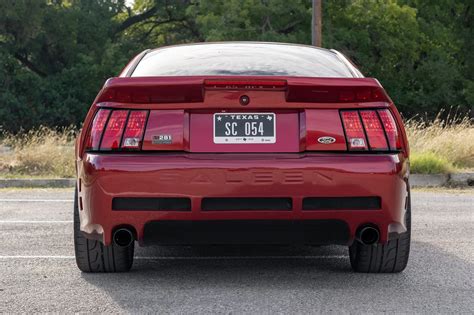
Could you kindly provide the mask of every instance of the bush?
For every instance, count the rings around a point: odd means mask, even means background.
[[[443,158],[438,156],[435,153],[429,152],[425,153],[416,153],[412,154],[410,161],[410,168],[412,173],[423,174],[446,174],[452,172],[454,168],[450,162]]]

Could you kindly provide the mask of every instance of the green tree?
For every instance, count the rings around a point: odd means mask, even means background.
[[[472,52],[474,48],[474,19],[473,15],[474,5],[473,0],[439,0],[435,1],[425,0],[406,0],[405,3],[416,8],[417,12],[417,19],[421,30],[426,38],[420,58],[419,68],[417,68],[417,78],[420,82],[417,97],[426,99],[426,104],[433,106],[426,111],[437,110],[442,107],[463,105],[466,110],[473,110],[474,100],[474,56]]]
[[[402,111],[409,111],[413,105],[412,89],[417,83],[417,79],[413,75],[414,70],[417,66],[425,37],[420,30],[416,17],[416,10],[406,5],[400,5],[395,1],[359,0],[334,3],[326,6],[324,13],[327,17],[323,30],[323,44],[328,47],[332,47],[339,50],[353,60],[361,69],[365,75],[378,78],[397,104],[401,107]]]
[[[0,2],[0,91],[0,125],[7,130],[16,131],[22,128],[26,129],[43,124],[53,126],[61,126],[80,123],[94,98],[99,88],[108,77],[116,75],[132,56],[143,48],[129,40],[128,30],[145,21],[155,22],[167,5],[162,1],[151,2],[150,8],[142,7],[143,10],[133,11],[125,6],[123,0],[56,0],[52,1],[28,0],[5,0]]]
[[[208,41],[247,40],[303,43],[307,44],[311,41],[308,35],[312,32],[309,27],[311,20],[311,2],[302,0],[287,1],[279,0],[233,0],[223,1],[203,0],[197,5],[189,8],[187,13],[194,18],[204,39]]]
[[[43,124],[53,126],[80,124],[99,88],[108,77],[115,76],[133,55],[144,49],[188,42],[240,40],[310,43],[311,0],[135,0],[133,8],[125,6],[125,0],[2,0],[0,6],[0,126],[11,131],[26,129]],[[366,75],[378,78],[406,116],[426,113],[433,116],[442,108],[458,106],[465,111],[471,110],[474,102],[474,54],[472,0],[341,0],[323,2],[323,47],[337,49],[351,58]]]

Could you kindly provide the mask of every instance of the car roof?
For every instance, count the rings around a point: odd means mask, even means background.
[[[334,53],[334,50],[310,45],[295,43],[276,42],[256,41],[212,41],[210,42],[206,42],[186,43],[171,45],[163,46],[149,49],[150,52],[155,50],[172,48],[177,47],[189,46],[220,45],[247,45],[251,46],[260,45],[266,45],[270,46],[274,45],[295,46],[311,48],[327,52]]]

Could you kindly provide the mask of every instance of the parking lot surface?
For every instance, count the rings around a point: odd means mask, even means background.
[[[380,312],[401,313],[474,313],[474,191],[416,191],[412,192],[413,214],[412,251],[407,269],[401,274],[356,274],[351,271],[346,247],[268,247],[263,246],[239,247],[160,247],[140,248],[136,249],[134,266],[131,272],[120,274],[82,274],[75,265],[72,234],[72,190],[59,189],[55,190],[24,189],[20,190],[0,190],[0,312],[108,312],[131,313],[142,312],[181,313],[314,313],[318,312],[351,313],[376,313]]]

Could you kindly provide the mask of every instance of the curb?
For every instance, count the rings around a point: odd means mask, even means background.
[[[410,183],[411,187],[474,187],[474,173],[456,173],[452,174],[410,174]]]
[[[449,184],[452,186],[456,186],[460,187],[465,186],[469,186],[473,187],[474,185],[474,173],[456,173],[450,175]]]
[[[65,188],[74,187],[77,179],[69,178],[62,178],[60,179],[0,179],[0,188]]]
[[[413,187],[441,187],[448,186],[449,179],[450,179],[449,175],[445,174],[410,174],[409,181],[410,179],[410,186]]]
[[[457,173],[453,174],[410,174],[410,181],[411,187],[474,187],[474,173]],[[67,188],[74,187],[76,182],[75,178],[61,178],[59,179],[0,179],[0,188]]]

